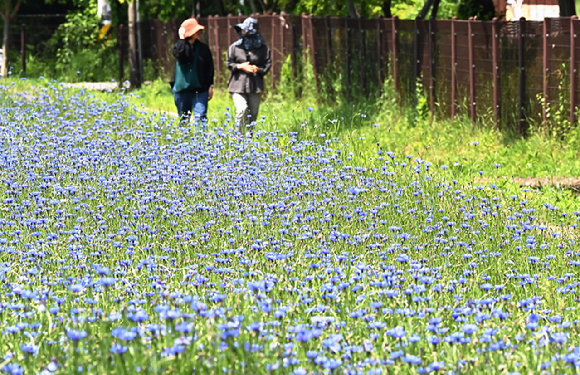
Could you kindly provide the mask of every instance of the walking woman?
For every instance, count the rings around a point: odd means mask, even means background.
[[[172,53],[177,60],[175,75],[172,81],[172,89],[179,117],[185,121],[189,121],[192,111],[197,124],[207,122],[207,115],[208,101],[212,99],[213,95],[214,73],[214,64],[210,48],[200,40],[204,27],[192,18],[183,22],[179,30],[179,39],[172,48]]]
[[[250,17],[234,27],[240,39],[232,44],[228,49],[227,56],[227,66],[231,73],[229,81],[228,90],[231,94],[236,108],[236,124],[241,134],[245,135],[246,131],[254,126],[257,120],[262,93],[264,89],[264,77],[268,72],[272,63],[271,51],[259,31],[258,21]]]

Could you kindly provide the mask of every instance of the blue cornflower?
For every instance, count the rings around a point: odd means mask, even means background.
[[[462,327],[462,331],[467,334],[470,335],[476,332],[478,328],[477,325],[473,324],[464,324]]]
[[[82,339],[86,337],[87,335],[88,334],[84,331],[68,330],[67,333],[68,338],[74,341],[77,341]]]

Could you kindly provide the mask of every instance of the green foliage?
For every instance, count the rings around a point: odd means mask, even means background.
[[[66,15],[66,22],[60,25],[52,36],[41,46],[27,46],[27,69],[26,76],[31,77],[47,76],[67,82],[88,81],[108,81],[119,78],[117,43],[115,35],[110,33],[101,40],[97,38],[100,26],[96,13],[97,0],[79,0],[77,4],[84,6]],[[20,66],[20,56],[15,54],[12,60],[14,66]]]
[[[72,63],[73,55],[84,50],[91,50],[97,48],[97,40],[96,36],[99,30],[99,21],[91,8],[87,8],[83,10],[71,13],[66,16],[66,22],[60,25],[49,42],[50,46],[56,49],[57,65],[58,68]]]

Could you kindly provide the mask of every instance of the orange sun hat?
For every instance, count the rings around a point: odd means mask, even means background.
[[[185,20],[182,24],[179,30],[179,35],[181,39],[186,39],[190,37],[199,31],[205,29],[205,27],[199,24],[196,19],[193,18]]]

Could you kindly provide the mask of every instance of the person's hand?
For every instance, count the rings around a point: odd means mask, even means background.
[[[185,35],[184,37],[185,32],[185,28],[181,27],[179,30],[179,35],[180,39],[185,39]]]
[[[249,62],[245,62],[237,65],[237,69],[241,70],[247,73],[253,74],[257,73],[258,69],[258,67],[254,65],[250,65]]]
[[[208,100],[211,100],[212,99],[214,94],[214,89],[212,85],[209,89],[208,94]]]
[[[250,67],[249,62],[243,62],[245,63],[238,64],[237,67],[238,70],[241,70],[248,73],[249,65]]]

